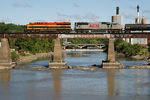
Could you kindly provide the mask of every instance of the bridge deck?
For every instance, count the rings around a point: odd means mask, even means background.
[[[150,38],[150,32],[138,32],[136,33],[110,33],[112,34],[106,33],[90,33],[84,34],[86,33],[80,34],[82,33],[78,34],[80,33],[71,33],[61,34],[53,33],[55,34],[43,33],[45,34],[41,33],[37,33],[33,34],[32,32],[32,34],[28,33],[0,33],[0,38],[58,38],[56,37],[61,38],[87,38],[91,39],[89,38],[94,39],[92,38],[98,39],[113,38]]]

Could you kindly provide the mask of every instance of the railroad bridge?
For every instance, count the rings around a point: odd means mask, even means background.
[[[119,68],[119,63],[115,61],[114,41],[115,38],[147,38],[147,43],[150,43],[150,32],[138,32],[136,33],[116,33],[112,34],[100,33],[92,33],[86,34],[72,33],[60,34],[54,33],[56,34],[42,33],[0,33],[1,42],[0,53],[0,68],[5,66],[5,68],[9,68],[11,67],[8,67],[12,65],[11,54],[8,41],[9,38],[51,38],[55,39],[54,48],[54,54],[53,61],[49,63],[51,69],[52,68],[66,68],[66,63],[63,59],[62,53],[62,49],[60,40],[63,39],[69,38],[76,39],[74,38],[87,39],[109,39],[108,52],[107,61],[109,62],[104,62],[103,65],[104,68]]]

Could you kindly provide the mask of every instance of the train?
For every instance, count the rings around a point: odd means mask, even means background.
[[[150,31],[150,24],[125,24],[125,27],[124,27],[121,25],[117,23],[107,22],[75,22],[73,30],[71,27],[71,23],[69,22],[35,22],[27,24],[27,27],[26,32],[40,32],[45,33],[43,32],[48,33],[48,32],[51,33],[70,33],[71,31],[75,31],[77,33],[101,33],[99,32],[104,33],[124,33],[139,32]]]

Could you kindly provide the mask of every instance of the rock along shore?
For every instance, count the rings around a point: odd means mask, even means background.
[[[30,63],[31,62],[41,58],[47,58],[52,56],[53,54],[53,52],[48,52],[50,53],[38,53],[34,55],[27,56],[23,56],[19,58],[16,62],[17,65],[20,64]]]

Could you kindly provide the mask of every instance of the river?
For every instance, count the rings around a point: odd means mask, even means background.
[[[8,70],[1,70],[0,73],[0,96],[1,100],[57,100],[150,100],[150,70],[148,69],[127,69],[109,70],[99,69],[98,71],[94,72],[80,70],[72,69],[65,70],[49,71],[40,71],[22,70],[18,70],[14,69],[10,71]],[[87,67],[93,65],[93,64],[100,65],[101,65],[102,60],[105,60],[107,55],[105,53],[93,52],[68,52],[64,53],[65,62],[67,60],[67,64],[71,66],[83,66]],[[123,64],[128,66],[131,65],[136,65],[147,64],[147,62],[142,61],[138,61],[132,60],[128,61],[128,59],[122,59],[120,58],[116,60],[118,60]],[[38,61],[30,63],[24,66],[32,67],[30,66],[48,66],[48,64],[50,60],[40,60],[42,61]]]

